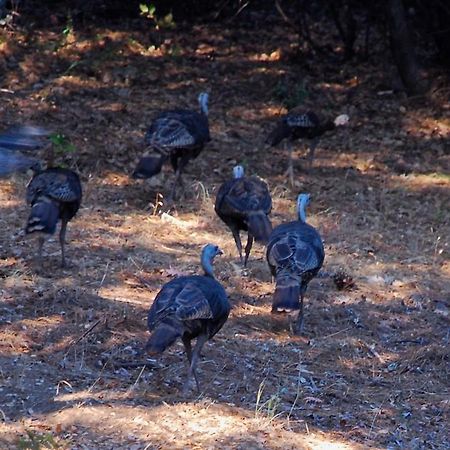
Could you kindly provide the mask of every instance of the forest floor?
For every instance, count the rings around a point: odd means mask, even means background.
[[[84,188],[82,207],[68,228],[68,269],[61,268],[57,234],[44,246],[44,263],[35,262],[36,241],[22,233],[29,209],[23,200],[28,175],[17,174],[0,182],[0,448],[141,449],[279,449],[448,448],[449,399],[450,223],[450,105],[438,94],[449,91],[438,70],[428,74],[437,86],[433,99],[409,99],[400,92],[392,92],[384,43],[374,45],[370,60],[342,61],[340,48],[327,55],[295,56],[295,37],[278,21],[247,28],[237,23],[152,32],[147,29],[90,28],[62,33],[60,24],[51,29],[0,30],[0,115],[3,127],[17,123],[41,124],[67,137],[56,146],[57,161],[80,172]],[[273,197],[273,225],[293,219],[298,191],[313,194],[308,218],[324,237],[326,253],[324,268],[329,274],[342,269],[352,277],[355,286],[339,291],[330,277],[312,280],[305,299],[305,334],[292,337],[287,318],[270,315],[273,289],[262,246],[255,244],[247,270],[241,270],[231,234],[213,212],[215,193],[237,162],[267,180]],[[225,252],[215,265],[216,275],[228,292],[233,308],[229,319],[219,334],[205,346],[199,366],[200,392],[181,393],[187,366],[181,343],[143,365],[127,364],[143,360],[135,354],[147,340],[146,314],[161,285],[180,274],[199,272],[199,251],[209,241],[218,244]],[[132,180],[129,175],[144,149],[143,134],[157,110],[175,107],[195,107],[199,91],[210,92],[211,142],[185,172],[186,191],[175,212],[161,214],[157,193],[167,193],[174,178],[170,168],[150,183]],[[291,189],[283,176],[288,156],[283,148],[268,149],[263,141],[284,109],[283,102],[298,102],[331,118],[342,113],[350,114],[349,126],[322,138],[313,168],[305,171],[303,143],[297,143],[296,186]]]

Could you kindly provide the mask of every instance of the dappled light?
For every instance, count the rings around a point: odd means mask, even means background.
[[[172,405],[165,404],[151,409],[140,407],[135,408],[125,405],[118,409],[110,407],[116,403],[126,401],[128,397],[117,397],[106,392],[98,397],[86,392],[81,392],[76,394],[63,394],[58,396],[60,400],[72,403],[73,407],[67,408],[59,413],[40,417],[50,427],[58,427],[66,438],[61,443],[66,446],[71,440],[71,436],[81,433],[88,435],[95,445],[99,445],[107,439],[112,439],[120,445],[126,442],[139,448],[149,445],[167,446],[174,449],[196,447],[232,449],[243,445],[247,448],[266,448],[283,449],[287,448],[304,449],[358,450],[365,447],[356,444],[351,444],[314,428],[306,423],[300,424],[303,434],[283,428],[278,419],[269,420],[252,414],[233,405],[220,405],[207,398],[199,401]],[[91,402],[99,399],[106,402],[111,406],[90,406]]]
[[[31,208],[24,202],[29,175],[21,171],[0,179],[0,448],[45,448],[53,443],[63,449],[305,449],[360,450],[368,448],[446,448],[448,421],[450,250],[450,185],[448,85],[433,91],[432,98],[408,96],[396,87],[383,29],[373,29],[371,57],[363,56],[363,44],[355,45],[354,59],[347,59],[330,21],[318,14],[311,26],[312,37],[324,39],[321,50],[300,39],[273,7],[263,21],[250,1],[243,11],[227,20],[217,19],[156,29],[145,17],[116,24],[73,17],[60,10],[41,26],[0,26],[0,132],[16,124],[40,124],[61,138],[52,144],[56,164],[79,173],[83,188],[81,207],[67,228],[66,267],[62,267],[58,233],[45,240],[42,262],[37,259],[37,239],[23,231]],[[304,302],[304,333],[293,336],[294,315],[271,314],[274,287],[262,243],[255,242],[246,268],[242,266],[230,229],[215,215],[214,204],[219,186],[230,178],[235,164],[243,164],[247,175],[258,175],[267,182],[273,205],[270,216],[273,226],[296,219],[296,198],[301,191],[312,194],[307,219],[322,235],[326,254],[322,272],[309,283]],[[147,313],[162,285],[179,276],[201,274],[200,251],[208,242],[219,246],[223,253],[214,260],[214,275],[226,290],[232,307],[227,323],[202,349],[197,368],[201,389],[182,392],[189,364],[181,341],[156,357],[141,354],[148,337]],[[175,176],[168,162],[157,176],[144,181],[131,178],[140,157],[150,150],[143,137],[157,112],[168,109],[197,107],[196,98],[201,91],[210,93],[209,122],[211,138],[200,155],[188,163],[183,176],[184,190],[172,205],[168,196]],[[308,166],[308,139],[293,141],[294,178],[292,186],[284,174],[288,159],[287,145],[268,146],[265,139],[279,119],[294,107],[315,112],[325,121],[347,113],[349,124],[324,134],[318,143],[313,163]],[[45,163],[48,148],[36,153]],[[358,9],[357,20],[367,20]]]

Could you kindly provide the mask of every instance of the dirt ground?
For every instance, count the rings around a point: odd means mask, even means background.
[[[85,194],[78,216],[69,224],[67,254],[71,266],[62,270],[57,234],[45,246],[43,265],[34,261],[36,242],[23,234],[28,210],[23,198],[28,176],[22,173],[0,181],[0,448],[131,449],[279,449],[448,448],[449,399],[450,221],[450,169],[448,81],[436,70],[428,73],[435,86],[431,99],[410,99],[391,90],[390,70],[384,61],[386,45],[378,42],[369,61],[342,62],[340,48],[327,57],[295,54],[295,37],[276,21],[251,27],[238,23],[151,32],[147,29],[91,28],[61,33],[62,27],[30,31],[0,30],[0,115],[3,127],[16,123],[38,123],[68,137],[55,149],[58,162],[80,172]],[[355,285],[340,291],[328,277],[313,279],[306,295],[304,337],[292,337],[287,318],[270,315],[273,288],[262,245],[255,245],[247,271],[241,270],[231,234],[214,214],[213,203],[218,186],[228,178],[236,161],[268,181],[273,198],[273,225],[294,218],[296,194],[301,191],[313,194],[308,220],[321,231],[326,249],[325,272],[346,271]],[[161,285],[179,274],[199,272],[199,251],[208,241],[218,244],[226,253],[216,263],[216,274],[229,294],[234,309],[221,332],[206,345],[198,368],[202,392],[181,393],[187,366],[181,343],[142,366],[136,352],[147,339],[146,314]],[[170,107],[195,107],[198,92],[209,91],[212,141],[185,174],[186,193],[173,214],[160,214],[158,193],[168,193],[174,175],[169,167],[150,184],[129,178],[138,156],[144,152],[143,135],[155,112]],[[312,170],[304,170],[304,144],[296,146],[296,187],[291,189],[283,177],[288,155],[283,148],[268,149],[263,141],[283,109],[283,99],[303,98],[303,105],[331,118],[343,112],[351,117],[348,127],[322,138]]]

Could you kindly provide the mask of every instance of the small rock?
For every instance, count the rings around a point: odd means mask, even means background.
[[[371,275],[366,278],[367,282],[372,285],[384,285],[385,283],[385,281],[383,277],[379,275]]]
[[[449,315],[449,307],[444,302],[438,301],[437,301],[435,306],[434,308],[434,312],[445,317],[448,317]]]

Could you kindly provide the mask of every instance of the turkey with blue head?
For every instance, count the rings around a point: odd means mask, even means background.
[[[46,236],[53,234],[56,230],[58,221],[61,220],[61,225],[59,237],[62,256],[62,266],[65,266],[65,237],[68,222],[73,218],[79,209],[82,197],[82,191],[80,179],[76,173],[68,169],[55,167],[42,170],[39,158],[25,156],[24,153],[29,153],[45,146],[48,142],[48,131],[41,127],[29,126],[19,126],[11,129],[0,135],[0,177],[18,171],[32,169],[34,174],[27,187],[26,196],[27,203],[32,207],[25,229],[26,234],[39,233],[38,256],[40,261],[42,257],[42,249]]]
[[[48,131],[41,127],[29,126],[18,126],[10,129],[0,134],[0,177],[6,176],[12,173],[40,167],[39,159],[30,155],[30,153],[42,148],[46,142],[44,138],[48,136]]]
[[[348,124],[349,118],[345,113],[338,116],[333,120],[321,121],[317,115],[311,111],[304,111],[295,109],[280,118],[276,126],[266,139],[266,143],[272,146],[276,146],[284,140],[288,142],[289,158],[288,167],[285,175],[289,177],[290,185],[294,186],[293,153],[293,141],[300,139],[306,139],[310,141],[308,160],[309,167],[311,168],[313,162],[315,150],[319,142],[321,136],[327,132],[344,125]]]
[[[269,239],[266,256],[269,267],[276,283],[276,289],[273,297],[272,308],[272,313],[290,313],[298,311],[298,316],[293,325],[293,330],[296,335],[303,331],[303,300],[308,284],[317,274],[322,266],[325,256],[323,243],[320,235],[317,230],[306,222],[306,207],[310,200],[309,194],[299,194],[297,201],[297,208],[298,220],[279,225],[273,231]]]
[[[233,168],[233,172],[234,178],[223,183],[220,187],[217,194],[215,204],[215,211],[220,218],[230,229],[233,235],[239,254],[241,262],[246,266],[253,243],[254,239],[259,242],[266,243],[272,230],[272,226],[268,216],[270,214],[272,206],[272,200],[267,185],[263,180],[256,176],[248,177],[244,177],[244,170],[242,166],[238,165]],[[245,249],[245,258],[242,257],[242,245],[240,237],[240,229],[248,232],[247,243]]]
[[[82,197],[82,189],[80,180],[78,175],[71,170],[64,168],[48,168],[50,169],[36,171],[33,177],[27,187],[26,198],[27,202],[31,207],[31,211],[24,231],[28,234],[33,233],[39,233],[38,243],[38,259],[42,260],[42,250],[45,237],[55,233],[58,221],[61,220],[61,225],[59,237],[62,259],[62,266],[66,266],[65,251],[65,240],[67,225],[70,220],[75,216],[80,206]]]
[[[164,163],[169,160],[175,173],[175,178],[169,199],[174,199],[178,182],[182,185],[182,174],[189,161],[196,158],[210,139],[208,116],[208,93],[202,92],[198,97],[200,112],[188,109],[179,109],[160,112],[153,121],[145,136],[145,140],[149,147],[157,153],[142,157],[133,173],[133,178],[150,178],[160,172]]]
[[[226,292],[222,286],[216,279],[213,272],[213,261],[216,256],[223,254],[217,245],[208,244],[203,248],[201,256],[201,264],[205,275],[181,276],[172,280],[165,284],[157,295],[148,313],[148,327],[151,335],[145,347],[145,351],[151,355],[160,354],[179,338],[182,340],[189,363],[189,369],[185,387],[185,391],[189,386],[190,380],[194,377],[198,391],[200,389],[196,371],[196,367],[202,347],[210,339],[221,329],[228,317],[231,307]],[[193,351],[191,344],[192,339],[197,339]]]

